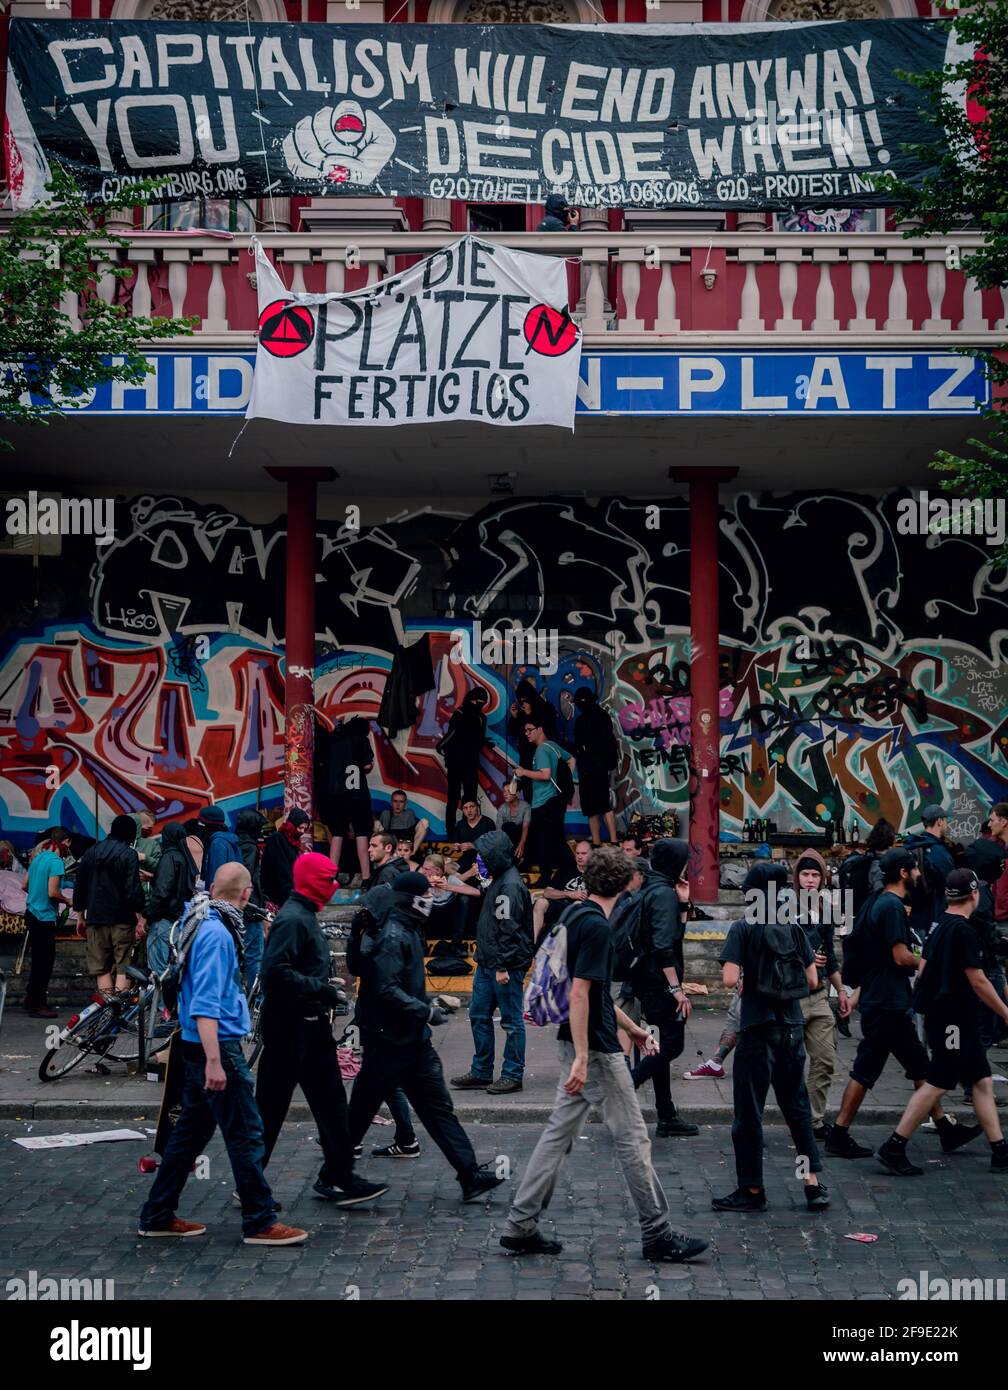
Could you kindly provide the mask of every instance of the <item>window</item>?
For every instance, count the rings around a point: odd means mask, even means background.
[[[192,199],[164,204],[151,204],[149,211],[149,226],[151,230],[171,231],[192,230],[204,230],[238,232],[253,232],[256,227],[256,215],[253,206],[244,200]]]
[[[522,204],[480,204],[468,203],[467,208],[469,230],[475,232],[524,232],[526,228],[526,206]]]

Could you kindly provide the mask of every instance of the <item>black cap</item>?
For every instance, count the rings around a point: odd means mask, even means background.
[[[932,803],[922,808],[921,815],[921,823],[926,827],[934,824],[937,820],[946,816],[946,812],[940,804]]]
[[[430,887],[430,881],[424,874],[412,871],[407,871],[399,874],[392,880],[391,886],[393,891],[398,894],[403,894],[411,896],[420,896],[426,894]]]
[[[912,870],[916,865],[916,861],[911,851],[904,847],[894,847],[884,853],[878,861],[883,875],[883,879],[885,883],[895,882],[898,878],[898,870],[903,869]]]
[[[307,812],[300,808],[293,808],[287,818],[290,824],[296,827],[304,826],[310,823],[311,819]]]
[[[951,870],[946,879],[945,888],[945,895],[949,902],[960,902],[966,900],[975,892],[979,890],[979,882],[972,870],[965,868]]]

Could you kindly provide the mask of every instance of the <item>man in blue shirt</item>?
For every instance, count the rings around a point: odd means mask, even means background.
[[[254,1083],[241,1049],[242,1039],[250,1030],[250,1015],[241,983],[242,913],[253,891],[250,874],[243,864],[227,863],[217,873],[208,896],[200,893],[189,905],[179,935],[179,952],[182,963],[179,1010],[185,1079],[181,1114],[171,1134],[149,1196],[140,1214],[138,1235],[148,1237],[184,1237],[204,1235],[206,1226],[176,1218],[175,1211],[189,1172],[219,1125],[224,1140],[242,1208],[244,1243],[256,1246],[289,1245],[304,1242],[308,1232],[276,1222],[277,1206],[263,1174],[264,1147],[263,1126],[254,1098]]]
[[[32,1017],[52,1019],[57,1017],[57,1011],[48,1007],[47,991],[55,960],[57,908],[71,899],[62,893],[62,880],[65,869],[64,857],[70,838],[70,832],[55,826],[35,849],[24,883],[27,893],[25,920],[31,954],[31,969],[24,999],[25,1011]]]

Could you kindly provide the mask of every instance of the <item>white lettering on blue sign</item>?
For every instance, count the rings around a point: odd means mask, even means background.
[[[989,388],[981,362],[954,352],[845,352],[819,353],[796,352],[638,353],[583,353],[577,405],[578,415],[789,415],[809,413],[844,415],[974,415],[989,405]],[[149,372],[142,383],[107,382],[91,389],[81,413],[104,415],[188,415],[243,416],[254,374],[255,353],[156,353],[148,355]]]

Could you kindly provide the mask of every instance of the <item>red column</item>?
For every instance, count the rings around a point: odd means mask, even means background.
[[[679,468],[670,470],[670,477],[689,483],[690,515],[690,575],[691,609],[690,660],[692,776],[689,824],[690,876],[695,901],[715,902],[719,892],[719,813],[720,781],[718,554],[718,484],[735,476],[736,469]]]
[[[313,763],[314,741],[315,605],[317,483],[335,477],[332,469],[274,469],[270,475],[286,484],[287,503],[285,637],[285,740],[284,807],[287,812],[296,807],[313,814]]]

